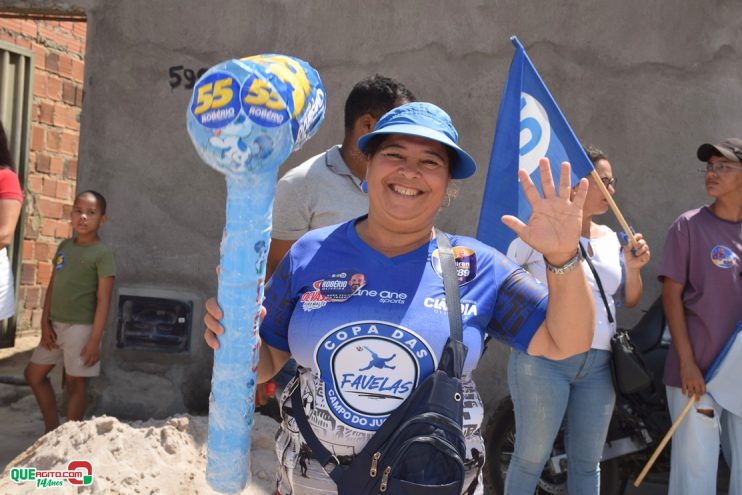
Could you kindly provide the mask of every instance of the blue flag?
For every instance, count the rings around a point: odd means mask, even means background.
[[[500,105],[481,210],[477,235],[478,239],[506,254],[512,242],[516,237],[515,233],[501,222],[501,215],[510,214],[527,223],[531,213],[531,208],[519,183],[517,174],[519,169],[527,170],[537,187],[541,192],[540,176],[538,169],[539,160],[543,157],[549,158],[555,183],[559,180],[561,163],[567,161],[572,164],[572,184],[594,171],[591,162],[526,53],[518,39],[514,35],[511,39],[516,48]]]
[[[742,416],[742,396],[739,385],[742,374],[742,321],[740,321],[722,350],[707,371],[705,377],[708,392],[719,405],[738,416]]]

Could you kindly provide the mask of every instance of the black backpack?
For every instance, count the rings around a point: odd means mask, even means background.
[[[446,343],[437,369],[420,384],[388,418],[359,454],[355,456],[349,465],[342,465],[335,456],[324,447],[309,425],[301,400],[301,393],[297,378],[295,387],[291,394],[291,410],[299,429],[316,459],[336,483],[339,495],[459,495],[463,492],[465,443],[462,426],[463,416],[463,395],[461,377],[467,349],[463,342],[463,335],[458,282],[452,248],[446,235],[436,229],[437,240],[442,269],[451,334]]]

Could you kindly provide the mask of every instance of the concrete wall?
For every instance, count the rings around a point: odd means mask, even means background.
[[[342,103],[353,82],[376,72],[401,79],[420,97],[448,109],[459,129],[462,143],[481,164],[477,175],[461,184],[460,198],[440,215],[439,225],[450,231],[474,235],[499,101],[513,49],[508,36],[517,34],[582,142],[600,145],[609,155],[620,180],[616,200],[627,218],[649,240],[655,256],[645,273],[646,293],[640,306],[645,309],[659,293],[655,275],[667,226],[681,212],[707,201],[694,152],[700,143],[742,133],[738,124],[742,110],[742,3],[731,0],[654,2],[577,1],[367,1],[229,0],[219,1],[88,0],[72,5],[86,9],[89,21],[79,172],[79,187],[99,189],[109,197],[110,221],[103,234],[115,246],[120,269],[117,283],[123,286],[175,288],[191,291],[204,298],[215,293],[219,241],[223,223],[224,179],[199,161],[185,131],[185,113],[191,91],[169,85],[168,68],[176,66],[199,70],[228,58],[267,52],[287,53],[309,61],[320,73],[329,95],[327,118],[319,134],[284,166],[283,171],[340,140],[342,129]],[[489,403],[506,390],[502,368],[507,350],[495,345],[480,369],[484,397]],[[209,355],[200,341],[200,325],[195,325],[197,365],[182,368],[172,380],[192,379],[191,395],[206,398]],[[163,415],[194,401],[174,400],[156,412]],[[51,7],[60,2],[9,2],[15,6]],[[639,310],[621,314],[623,325],[634,324]],[[109,347],[104,368],[110,370],[117,359]],[[108,374],[102,384],[115,388],[119,377]],[[143,374],[141,382],[154,380]]]

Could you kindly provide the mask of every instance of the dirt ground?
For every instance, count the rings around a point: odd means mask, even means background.
[[[32,352],[39,340],[39,334],[27,334],[16,336],[16,345],[12,348],[0,349],[0,439],[0,474],[4,471],[6,465],[33,444],[43,435],[43,422],[34,397],[30,389],[24,382],[23,371],[30,358]],[[666,493],[667,487],[664,483],[657,484],[645,483],[640,490],[628,485],[624,495],[657,495]],[[62,378],[61,367],[56,367],[51,374],[52,383],[57,393],[58,404],[62,404]],[[727,492],[721,490],[716,493],[722,494]]]
[[[39,344],[39,333],[28,333],[16,337],[16,345],[12,348],[0,349],[0,439],[0,472],[2,472],[7,464],[18,455],[34,443],[44,433],[43,422],[34,397],[29,387],[24,384],[23,371],[30,358],[33,349]],[[61,400],[61,384],[62,376],[61,369],[55,368],[51,374],[52,383],[57,393],[59,402]]]
[[[39,341],[38,335],[18,336],[14,349],[0,349],[0,468],[0,494],[31,494],[39,491],[33,483],[12,481],[4,471],[11,462],[15,466],[57,470],[63,469],[67,462],[76,456],[94,463],[96,482],[89,487],[78,487],[77,493],[129,493],[133,494],[178,493],[193,495],[216,494],[206,482],[207,451],[206,446],[208,422],[205,416],[178,415],[164,420],[151,420],[143,422],[121,422],[114,417],[99,416],[80,423],[64,423],[55,431],[44,436],[42,419],[33,394],[23,378],[23,371]],[[257,415],[252,430],[251,455],[251,482],[241,493],[245,495],[267,495],[273,493],[275,485],[275,420],[263,415]],[[62,409],[61,369],[55,369],[50,376],[57,394],[58,403]]]

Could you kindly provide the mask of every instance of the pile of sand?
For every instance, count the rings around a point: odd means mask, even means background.
[[[65,470],[71,460],[87,460],[92,463],[94,480],[91,486],[75,487],[65,482],[63,489],[52,487],[49,493],[139,494],[214,494],[205,479],[207,426],[207,418],[184,415],[162,420],[126,423],[111,417],[104,416],[81,422],[68,422],[42,437],[7,465],[0,479],[0,494],[36,494],[41,493],[33,480],[18,484],[11,480],[10,471],[12,467],[33,467],[39,470]],[[274,435],[278,425],[273,419],[256,414],[252,435],[251,469],[252,473],[251,483],[242,493],[246,495],[274,494],[275,463]]]

